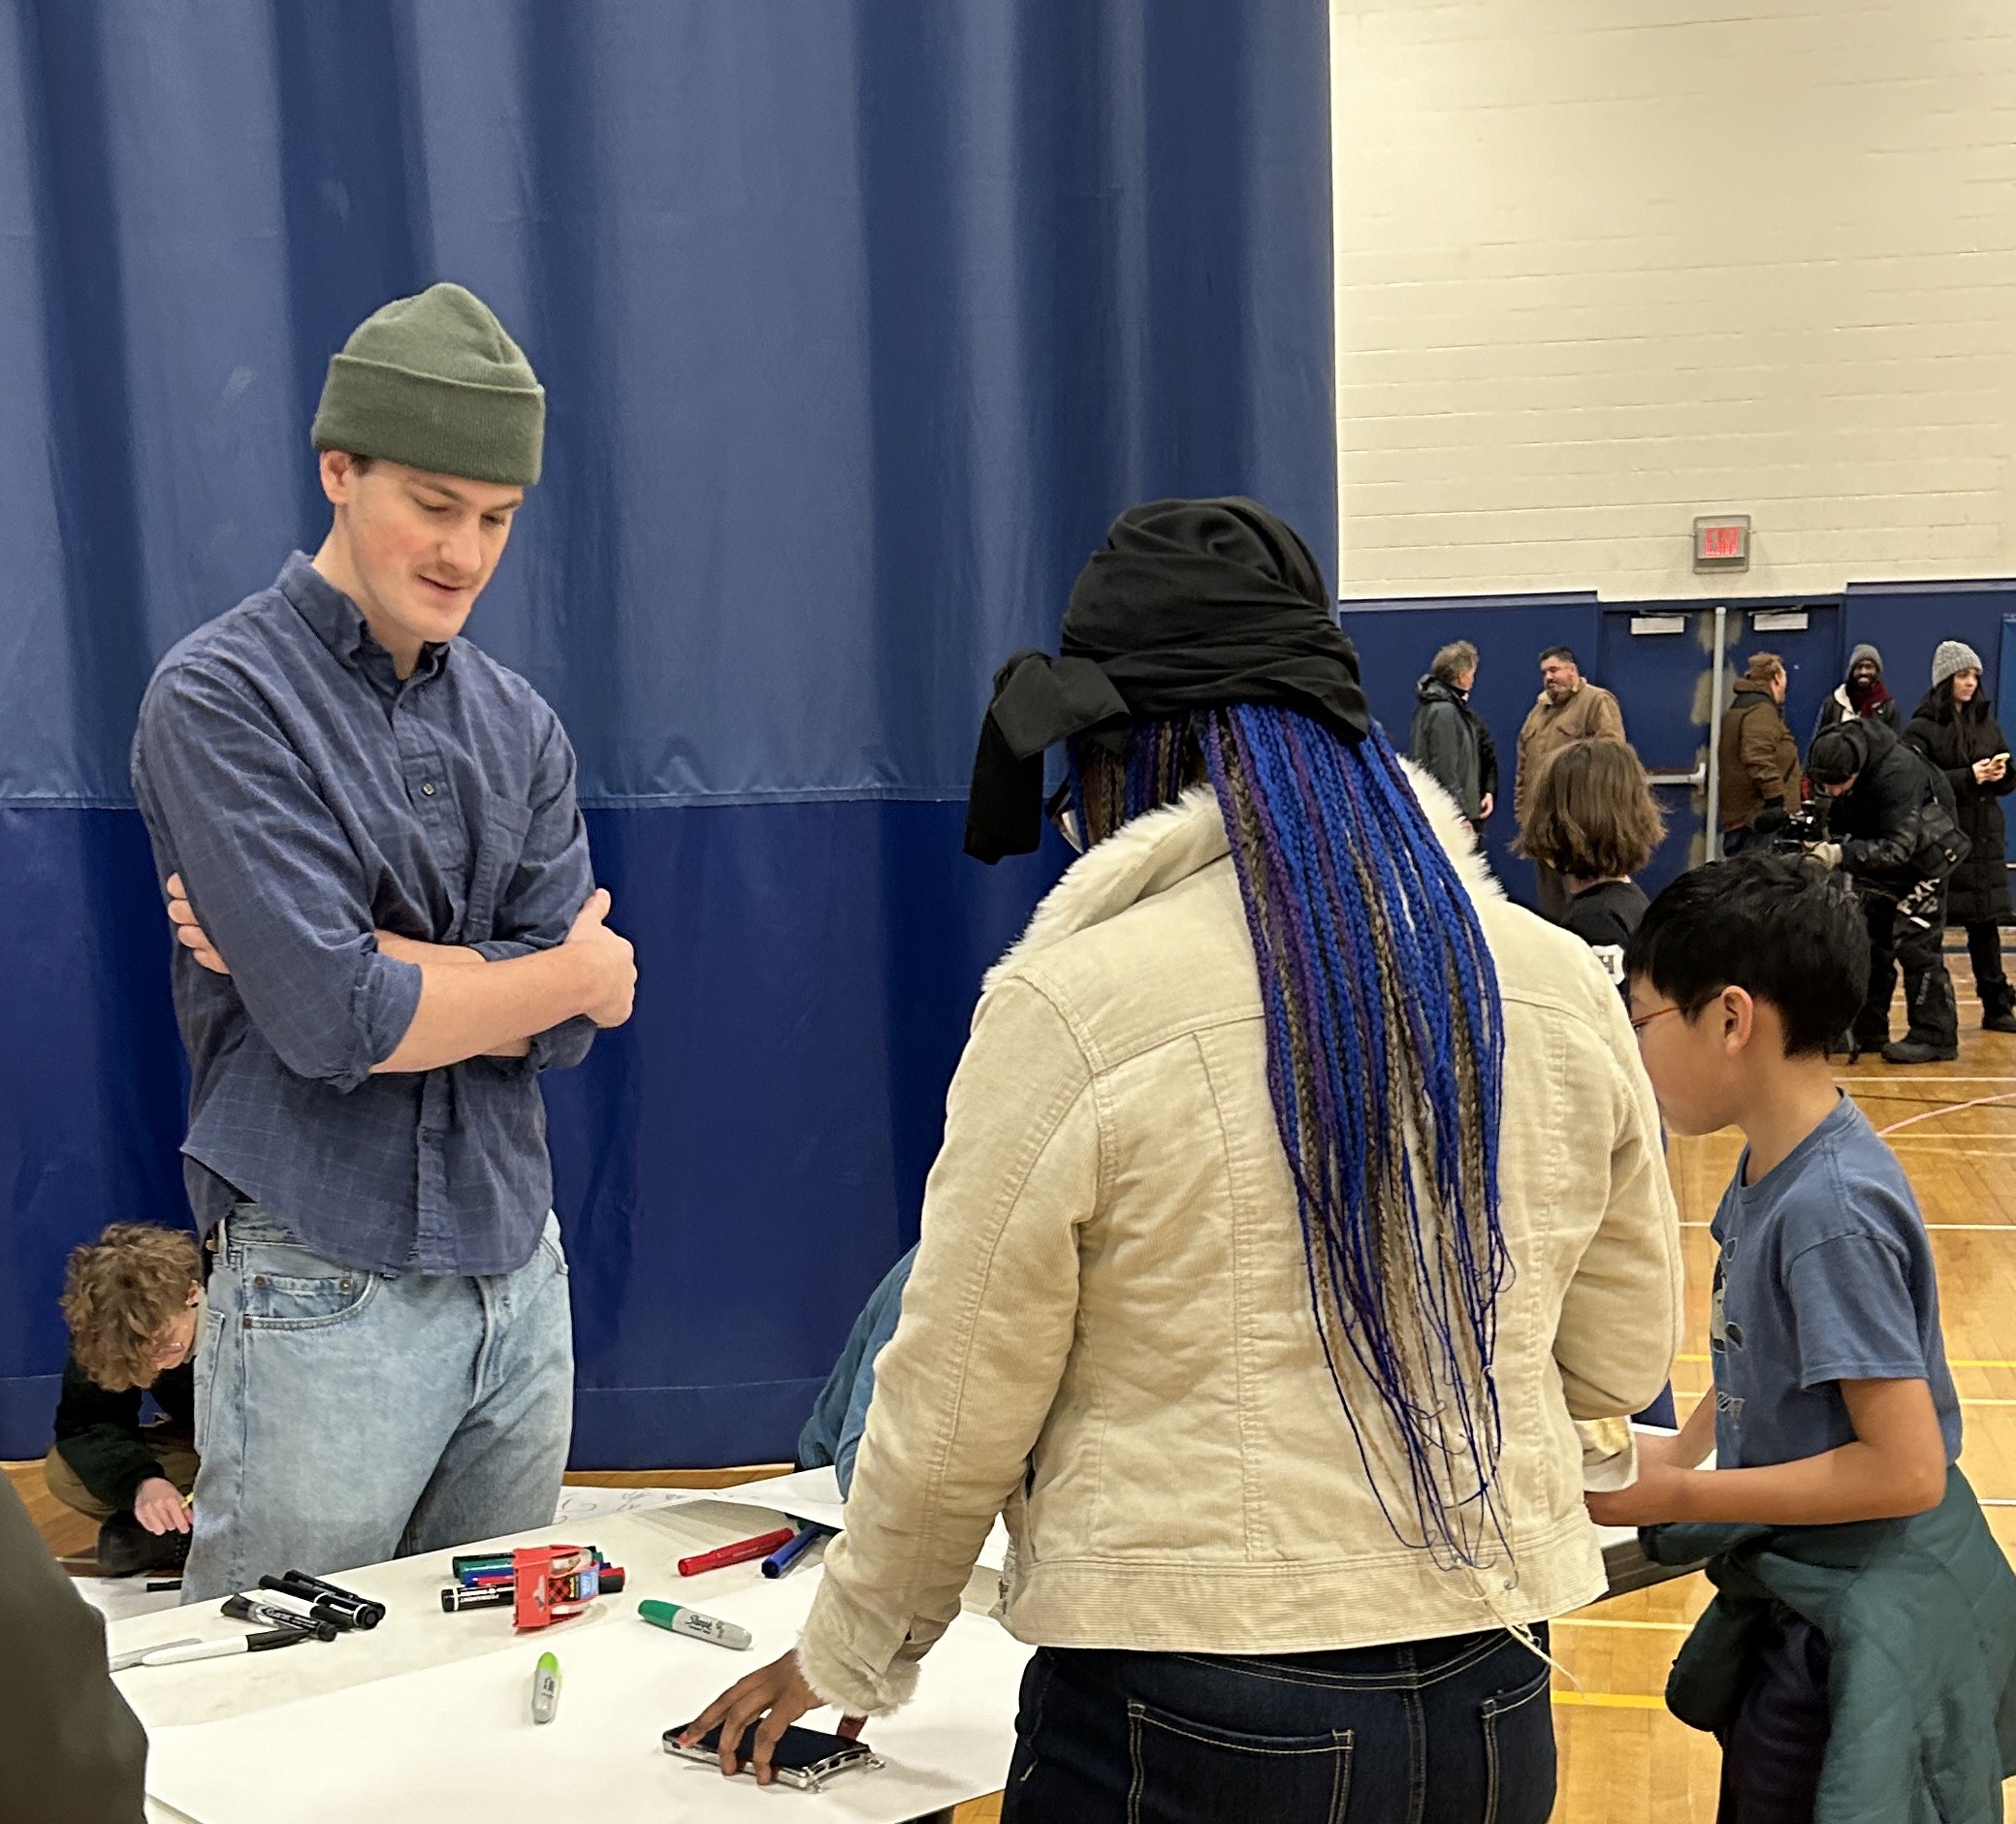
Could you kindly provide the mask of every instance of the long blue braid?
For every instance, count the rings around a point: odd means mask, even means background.
[[[1070,786],[1080,827],[1092,842],[1208,776],[1227,826],[1259,968],[1266,1022],[1268,1081],[1276,1124],[1296,1186],[1313,1311],[1332,1378],[1369,1481],[1396,1536],[1447,1566],[1487,1564],[1504,1542],[1494,1487],[1502,1434],[1492,1367],[1496,1296],[1511,1274],[1498,1216],[1497,1170],[1503,1055],[1502,1011],[1494,970],[1472,904],[1379,728],[1354,746],[1311,719],[1275,706],[1241,705],[1136,725],[1121,757],[1086,740],[1072,743]],[[1369,1426],[1356,1404],[1368,1384],[1388,1423]],[[1405,1485],[1412,1521],[1387,1496]]]

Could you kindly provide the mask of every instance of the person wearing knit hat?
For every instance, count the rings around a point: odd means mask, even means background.
[[[475,294],[446,282],[374,311],[333,357],[311,432],[333,522],[313,559],[295,552],[272,584],[196,630],[161,660],[142,704],[131,770],[176,939],[171,987],[193,1078],[184,1176],[214,1261],[196,1372],[208,1418],[183,1599],[224,1595],[288,1563],[331,1571],[551,1522],[571,1432],[572,1329],[537,1078],[581,1061],[596,1030],[627,1019],[636,973],[629,944],[608,928],[609,896],[594,887],[567,734],[533,688],[460,636],[541,469],[546,398],[524,352]]]
[[[1808,854],[1847,874],[1862,904],[1871,948],[1867,992],[1848,1036],[1850,1062],[1865,1049],[1879,1048],[1885,1061],[1901,1065],[1949,1061],[1958,1056],[1957,1009],[1943,952],[1948,879],[1965,852],[1946,782],[1878,720],[1848,717],[1817,732],[1807,754],[1807,774],[1815,790],[1815,808],[1826,812],[1827,840],[1807,846]],[[1908,1024],[1904,1040],[1889,1040],[1889,1019],[1901,966]]]
[[[1846,719],[1858,717],[1881,722],[1894,732],[1901,732],[1902,724],[1898,707],[1884,682],[1882,655],[1872,643],[1858,643],[1851,652],[1843,682],[1824,701],[1814,728],[1815,735]]]
[[[1953,791],[1956,819],[1971,848],[1948,882],[1948,923],[1965,928],[1985,1031],[2016,1035],[2016,988],[2008,977],[2001,951],[2002,929],[2012,922],[2003,799],[2016,785],[2009,762],[2008,742],[1983,688],[1983,665],[1977,651],[1963,642],[1947,639],[1936,648],[1932,664],[1932,687],[1904,730],[1905,743],[1943,777]]]

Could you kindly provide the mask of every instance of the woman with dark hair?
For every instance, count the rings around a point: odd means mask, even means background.
[[[2001,930],[2012,918],[2002,798],[2015,788],[2006,738],[1983,690],[1980,656],[1961,641],[1944,641],[1936,650],[1932,670],[1933,688],[1921,701],[1904,732],[1904,742],[1922,758],[1942,771],[1953,789],[1958,825],[1971,846],[1968,856],[1954,870],[1948,881],[1946,927],[1964,926],[1986,1031],[2016,1034],[2016,991],[2008,980],[2001,957]]]
[[[900,1706],[947,1624],[997,1513],[1013,1540],[999,1613],[1032,1656],[1002,1814],[1008,1824],[1339,1817],[1448,1824],[1541,1824],[1554,1793],[1545,1621],[1603,1593],[1576,1420],[1610,1422],[1646,1404],[1664,1383],[1680,1323],[1678,1232],[1653,1107],[1621,1004],[1584,946],[1501,898],[1447,795],[1398,761],[1372,720],[1317,565],[1296,533],[1250,500],[1163,501],[1123,514],[1073,588],[1059,658],[1025,651],[1001,670],[976,756],[966,846],[987,861],[1039,844],[1045,749],[1067,743],[1067,776],[1051,813],[1083,851],[986,984],[952,1088],[912,1275],[879,1374],[841,1534],[798,1648],[729,1690],[693,1722],[733,1746],[755,1719],[759,1777],[781,1728],[821,1702],[858,1718]]]

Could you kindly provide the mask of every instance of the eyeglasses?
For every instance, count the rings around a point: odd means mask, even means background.
[[[1681,1010],[1677,1004],[1669,1004],[1643,1015],[1631,1018],[1629,1023],[1634,1033],[1642,1034],[1649,1023],[1664,1014]]]

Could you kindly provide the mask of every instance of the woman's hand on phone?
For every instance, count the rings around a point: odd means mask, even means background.
[[[762,1718],[752,1744],[752,1765],[759,1784],[770,1784],[774,1777],[772,1755],[784,1730],[810,1711],[821,1707],[823,1702],[802,1677],[794,1650],[738,1681],[704,1710],[681,1734],[681,1745],[688,1745],[719,1725],[719,1759],[724,1776],[733,1776],[741,1770],[737,1750],[750,1724]],[[860,1734],[865,1718],[847,1715],[835,1732],[850,1742]]]

